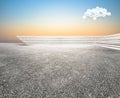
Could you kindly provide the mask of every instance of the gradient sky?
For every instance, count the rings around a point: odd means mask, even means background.
[[[120,0],[0,0],[0,42],[12,42],[17,41],[16,35],[28,35],[30,36],[33,35],[40,35],[61,36],[71,36],[90,35],[105,35],[109,34],[120,33],[120,6]],[[82,17],[84,13],[87,9],[95,8],[96,6],[103,7],[105,8],[112,13],[112,15],[108,17],[102,18],[95,21],[91,19],[82,19]]]

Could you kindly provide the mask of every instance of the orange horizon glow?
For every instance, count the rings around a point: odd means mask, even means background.
[[[112,34],[119,33],[120,30],[117,25],[114,24],[110,25],[108,23],[107,27],[106,24],[97,24],[99,25],[91,24],[93,25],[89,24],[84,24],[84,25],[68,26],[69,27],[62,26],[64,27],[60,26],[62,27],[48,26],[44,27],[32,26],[26,26],[18,27],[16,26],[12,27],[2,28],[0,31],[1,32],[7,32],[7,36],[9,37],[12,36],[16,37],[14,36],[19,36],[20,34],[20,36],[24,35],[29,36],[100,36]],[[6,33],[2,33],[4,34],[1,34],[1,36],[5,34]]]
[[[6,0],[2,0],[0,4],[1,4],[1,14],[0,21],[1,19],[0,26],[0,41],[3,40],[9,41],[13,40],[14,41],[19,40],[15,37],[18,36],[101,36],[113,34],[120,33],[120,27],[119,11],[118,9],[119,5],[118,1],[111,0],[109,1],[94,0],[94,2],[89,2],[89,0],[62,0]],[[84,12],[88,9],[94,8],[99,5],[100,5],[105,8],[112,13],[110,17],[102,17],[96,20],[91,19],[87,18],[88,19],[83,19]],[[117,5],[113,7],[113,4]],[[102,5],[105,4],[104,6]]]

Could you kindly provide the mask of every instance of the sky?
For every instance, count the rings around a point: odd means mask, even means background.
[[[55,36],[101,36],[105,35],[112,34],[120,33],[120,10],[119,12],[120,6],[120,0],[0,0],[0,42],[18,42],[18,40],[15,36],[22,36],[20,35],[27,36]],[[101,12],[99,12],[99,8],[108,10],[105,16],[103,14],[101,17]]]

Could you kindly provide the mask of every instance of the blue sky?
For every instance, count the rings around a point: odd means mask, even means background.
[[[120,0],[0,0],[0,34],[6,36],[15,35],[13,36],[17,35],[17,32],[23,32],[23,34],[30,34],[27,32],[32,31],[31,33],[31,35],[34,30],[38,35],[38,32],[42,32],[43,35],[45,31],[46,32],[49,32],[47,31],[54,32],[52,31],[56,32],[63,28],[66,30],[62,30],[63,32],[70,31],[66,28],[71,28],[71,25],[74,29],[73,32],[77,31],[76,35],[78,32],[88,32],[84,30],[82,29],[87,27],[92,26],[95,28],[95,33],[97,28],[99,27],[95,27],[95,25],[98,25],[101,29],[103,24],[107,28],[108,28],[107,25],[109,25],[114,28],[113,29],[101,31],[102,34],[111,30],[111,33],[116,33],[120,32],[119,26],[120,24],[120,13],[119,9],[120,9],[119,3],[120,5]],[[101,20],[96,21],[88,20],[83,20],[82,17],[84,13],[87,9],[95,8],[96,6],[103,7],[105,8],[113,14],[111,16]],[[78,29],[79,27],[82,28],[81,30]],[[52,30],[48,28],[53,28]],[[75,34],[73,33],[72,33],[73,35]],[[28,29],[31,28],[33,29]]]
[[[87,9],[90,8],[97,7],[95,6],[100,6],[104,7],[112,12],[112,16],[116,19],[119,19],[120,15],[119,9],[120,9],[119,3],[120,5],[120,0],[0,0],[0,7],[1,11],[0,9],[1,16],[0,20],[3,21],[7,20],[8,21],[13,21],[18,20],[16,21],[26,20],[28,18],[33,18],[32,16],[36,15],[37,17],[37,14],[40,18],[42,16],[44,12],[48,13],[52,11],[50,10],[54,10],[57,9],[58,11],[61,10],[63,11],[64,10],[68,11],[72,13],[72,12],[76,12],[74,14],[82,15],[78,17],[82,17],[83,12]]]

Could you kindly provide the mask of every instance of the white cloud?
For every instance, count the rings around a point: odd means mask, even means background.
[[[111,16],[111,12],[108,12],[107,9],[106,9],[102,7],[97,6],[96,8],[88,9],[86,11],[83,16],[83,19],[89,18],[93,18],[91,19],[96,20],[98,18],[103,17],[103,18],[107,16]]]

